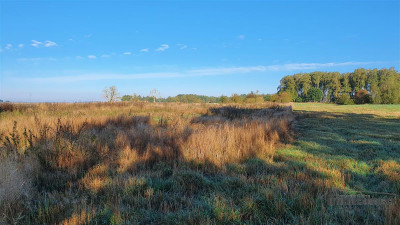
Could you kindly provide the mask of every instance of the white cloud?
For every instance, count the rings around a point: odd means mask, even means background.
[[[12,48],[12,44],[7,44],[5,48],[6,49],[8,50]]]
[[[237,37],[240,41],[241,40],[245,39],[245,35],[242,34]]]
[[[187,45],[181,44],[177,44],[177,46],[179,46],[181,50],[188,48],[187,47]]]
[[[341,63],[301,63],[269,65],[265,66],[261,65],[257,66],[239,67],[228,67],[212,68],[189,70],[178,72],[138,73],[134,74],[83,74],[72,76],[65,76],[46,78],[48,77],[40,77],[32,78],[29,80],[40,82],[70,82],[79,81],[102,80],[113,80],[117,79],[122,80],[145,79],[156,78],[190,77],[215,76],[233,74],[245,74],[255,72],[280,71],[299,71],[310,70],[333,67],[348,66],[356,66],[370,64],[374,62],[343,62]]]
[[[125,52],[122,54],[127,55],[131,55],[131,52]]]
[[[149,52],[149,49],[147,48],[143,49],[141,49],[140,52]]]
[[[88,58],[91,59],[95,59],[98,58],[94,55],[88,55]]]
[[[31,45],[37,48],[42,47],[42,46],[45,47],[50,47],[57,46],[57,44],[55,42],[47,40],[48,41],[42,42],[34,40],[32,40],[32,44]]]
[[[1,50],[0,48],[0,52],[3,52],[2,48]]]
[[[46,47],[50,47],[57,46],[57,44],[55,42],[47,40],[44,45]]]
[[[20,48],[24,47],[24,44],[19,44],[18,47]]]
[[[34,40],[32,40],[32,44],[31,45],[37,48],[44,43]]]
[[[156,51],[164,51],[168,49],[169,48],[170,48],[168,44],[162,44],[158,49],[157,47]]]
[[[102,54],[101,57],[104,58],[109,58],[111,56],[107,54]]]
[[[84,58],[81,56],[76,56],[75,58],[80,60]]]

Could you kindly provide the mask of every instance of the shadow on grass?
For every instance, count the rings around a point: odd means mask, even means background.
[[[59,223],[67,221],[72,222],[81,219],[82,223],[97,224],[127,223],[134,224],[204,224],[208,223],[229,224],[283,224],[296,224],[347,223],[348,218],[340,215],[330,215],[325,206],[327,195],[339,192],[325,174],[307,167],[307,162],[278,157],[273,161],[252,156],[240,163],[228,163],[221,166],[207,160],[197,161],[185,159],[180,143],[184,142],[192,133],[184,129],[171,133],[163,124],[151,125],[147,116],[111,119],[101,124],[86,124],[81,133],[77,134],[72,131],[62,131],[59,140],[41,140],[40,143],[52,143],[51,148],[45,148],[37,153],[44,169],[36,182],[39,193],[33,204],[32,210],[26,218],[28,223]],[[350,157],[358,160],[357,143],[350,149],[355,153],[345,154],[324,151],[335,147],[331,144],[345,145],[349,136],[354,140],[362,134],[343,133],[351,119],[344,115],[297,112],[300,119],[297,128],[301,135],[296,143],[302,145],[301,141],[312,142],[325,147],[305,148],[307,152],[324,158],[327,154]],[[230,120],[272,115],[276,113],[269,110],[257,109],[235,109],[223,107],[214,109],[202,117],[220,116]],[[353,215],[352,223],[380,223],[384,216],[382,211],[370,216],[366,213]],[[356,123],[371,122],[364,127],[375,126],[381,129],[389,124],[389,129],[399,131],[392,122],[373,122],[374,118],[364,118]],[[126,169],[119,171],[120,163],[118,159],[127,154],[132,154],[133,159],[140,159],[126,162]],[[316,129],[319,133],[314,137],[313,131],[307,129],[309,123],[327,125]],[[70,164],[63,164],[63,160],[70,160]],[[327,134],[327,139],[321,139],[322,134]],[[335,137],[343,138],[339,142],[335,141]],[[203,123],[195,119],[191,123]],[[388,143],[375,142],[380,146]],[[75,218],[84,212],[83,217]],[[123,150],[129,147],[128,151]]]
[[[400,182],[389,182],[386,177],[375,171],[382,161],[386,161],[393,160],[400,164],[400,120],[381,117],[369,114],[320,112],[300,111],[295,111],[298,121],[296,128],[297,140],[294,145],[298,147],[303,151],[314,156],[330,162],[347,174],[351,176],[351,179],[346,180],[346,185],[356,190],[363,191],[373,191],[386,192],[400,194]]]
[[[302,145],[303,150],[317,155],[319,154],[323,155],[325,154],[349,157],[358,161],[385,160],[392,159],[399,160],[400,156],[400,120],[380,117],[368,114],[337,113],[319,112],[295,111],[295,114],[299,117],[295,133],[299,135],[297,144]],[[309,142],[308,145],[302,143],[302,141]]]

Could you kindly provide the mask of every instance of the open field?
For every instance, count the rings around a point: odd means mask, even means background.
[[[8,106],[7,111],[0,112],[0,203],[1,223],[34,224],[281,224],[395,224],[400,222],[400,126],[400,105],[368,105],[340,106],[328,104],[297,103],[292,107],[267,103],[234,105],[207,104],[148,103],[133,103],[41,104]],[[360,192],[378,198],[398,196],[394,203],[384,208],[365,206],[350,208],[327,205],[328,197],[338,194],[359,194]]]

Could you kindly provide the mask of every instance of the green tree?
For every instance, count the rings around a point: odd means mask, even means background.
[[[230,102],[230,98],[226,96],[222,95],[218,98],[218,103],[229,103]]]
[[[125,95],[121,97],[121,101],[132,101],[132,96],[130,95]]]
[[[294,76],[285,76],[285,77],[281,79],[280,84],[279,88],[278,86],[279,91],[278,91],[279,93],[284,92],[288,92],[290,95],[292,100],[296,98],[298,95],[296,89],[296,84],[294,78]]]
[[[306,96],[306,101],[311,102],[320,102],[322,100],[323,96],[323,95],[322,91],[318,88],[311,88],[308,92],[308,94]]]
[[[235,103],[242,103],[243,101],[242,97],[241,96],[237,94],[233,94],[231,97],[231,101]]]

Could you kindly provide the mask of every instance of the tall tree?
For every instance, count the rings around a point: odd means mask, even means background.
[[[103,96],[106,100],[108,102],[114,102],[118,100],[119,98],[119,94],[116,87],[114,86],[110,86],[112,87],[106,88],[103,90]]]
[[[160,93],[155,87],[154,89],[150,91],[150,95],[149,95],[153,100],[153,102],[156,102],[156,99],[160,97]]]
[[[281,79],[278,93],[284,92],[284,91],[289,93],[292,100],[294,100],[298,95],[296,89],[296,84],[293,76],[285,76],[285,77]]]

